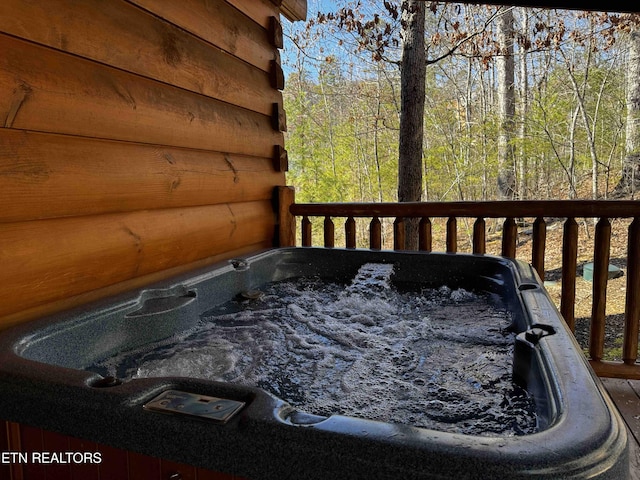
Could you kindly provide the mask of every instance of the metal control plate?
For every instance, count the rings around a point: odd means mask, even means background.
[[[143,405],[144,409],[158,412],[184,415],[197,417],[223,424],[225,423],[244,407],[245,403],[239,401],[215,397],[177,390],[167,390],[147,403]]]

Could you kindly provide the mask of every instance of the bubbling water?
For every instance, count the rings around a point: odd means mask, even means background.
[[[365,264],[349,285],[325,282],[317,278],[303,278],[264,285],[261,296],[253,294],[249,300],[240,297],[203,314],[201,325],[196,329],[156,345],[150,350],[123,354],[98,366],[120,377],[131,378],[167,376],[188,376],[260,387],[308,413],[327,416],[337,414],[453,432],[489,436],[530,434],[536,431],[535,409],[530,396],[511,381],[514,335],[509,329],[511,319],[508,312],[487,295],[459,289],[396,288],[392,283],[392,266],[385,264]]]

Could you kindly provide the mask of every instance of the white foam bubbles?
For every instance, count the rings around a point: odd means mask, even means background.
[[[177,375],[232,382],[264,388],[302,410],[319,415],[340,414],[456,432],[490,435],[511,435],[535,432],[535,418],[530,400],[511,383],[511,359],[514,337],[509,331],[510,316],[487,296],[448,287],[399,291],[392,284],[392,265],[366,264],[349,285],[326,283],[316,278],[306,278],[265,285],[261,297],[220,306],[204,314],[201,327],[173,344],[162,344],[155,350],[123,356],[113,361],[118,375],[131,377]]]

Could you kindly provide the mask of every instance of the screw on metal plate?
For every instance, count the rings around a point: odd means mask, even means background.
[[[166,413],[172,413],[197,417],[223,424],[229,420],[245,406],[245,402],[182,391],[174,390],[167,390],[144,405],[143,409]]]

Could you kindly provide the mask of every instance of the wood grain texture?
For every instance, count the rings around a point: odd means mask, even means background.
[[[269,17],[278,16],[280,12],[280,8],[277,6],[277,2],[270,0],[253,0],[249,1],[245,0],[225,0],[231,5],[264,28],[268,28],[269,24]]]
[[[295,201],[295,191],[293,187],[283,186],[277,188],[278,206],[277,219],[278,217],[278,246],[283,247],[288,247],[295,246],[296,242],[296,221],[294,216],[290,214],[290,207]]]
[[[0,230],[0,283],[4,286],[0,292],[0,316],[69,297],[144,275],[174,267],[245,246],[273,241],[275,220],[270,200],[256,202],[146,211],[86,217],[79,217],[3,224]]]
[[[275,144],[283,145],[283,134],[272,130],[269,117],[155,81],[7,36],[0,35],[0,84],[4,86],[0,91],[0,124],[13,128],[135,142],[168,145],[267,157],[272,157]]]
[[[50,0],[46,2],[25,2],[18,0],[3,0],[0,4],[0,31],[131,72],[249,109],[267,115],[271,115],[273,102],[282,104],[282,95],[271,87],[270,74],[252,66],[228,53],[124,1],[90,2],[83,0]]]
[[[0,452],[6,452],[11,451],[9,439],[9,434],[10,424],[4,420],[0,420]],[[11,474],[10,465],[4,462],[0,462],[0,478],[5,478],[9,479]]]
[[[601,200],[518,200],[516,201],[487,201],[433,202],[379,203],[375,202],[341,203],[298,203],[292,207],[292,213],[296,215],[345,217],[349,216],[360,217],[451,217],[495,218],[514,217],[597,217],[620,218],[640,217],[640,203],[636,200],[619,201]]]
[[[272,199],[273,185],[283,185],[285,174],[274,171],[271,159],[196,150],[36,133],[9,129],[0,129],[0,149],[3,153],[0,165],[0,222],[24,221],[57,217],[86,215],[149,209],[169,208]]]
[[[307,0],[282,0],[281,11],[284,16],[291,21],[302,21],[306,20],[307,16]]]
[[[635,365],[636,363],[638,348],[638,337],[640,326],[640,231],[640,217],[636,217],[629,226],[628,231],[627,270],[627,278],[625,308],[625,318],[623,352],[623,359],[626,364]]]
[[[0,330],[16,325],[20,323],[77,307],[91,302],[123,293],[131,290],[138,289],[159,281],[209,266],[232,258],[245,256],[274,246],[272,239],[263,239],[259,242],[233,249],[192,262],[183,264],[164,270],[140,276],[111,285],[109,285],[68,297],[37,305],[25,304],[21,310],[0,317]]]
[[[247,2],[243,10],[223,0],[115,0],[95,3],[88,0],[52,0],[48,2],[23,2],[8,0],[0,4],[0,202],[0,278],[4,280],[0,295],[0,328],[132,288],[217,259],[273,246],[276,221],[272,205],[273,187],[284,185],[284,173],[274,169],[274,151],[283,151],[283,134],[272,129],[273,106],[282,104],[282,94],[272,84],[273,63],[279,55],[267,36],[269,18],[278,15],[279,8],[266,0]]]
[[[630,480],[636,480],[640,479],[640,381],[623,379],[603,378],[602,382],[622,416],[627,426],[629,438],[630,468]]]
[[[277,60],[277,51],[269,44],[267,28],[253,21],[249,21],[246,15],[223,0],[182,0],[178,2],[171,0],[130,0],[131,2],[211,43],[241,59],[263,70],[268,73],[271,60]]]

